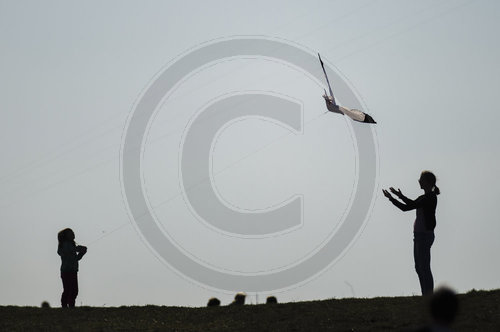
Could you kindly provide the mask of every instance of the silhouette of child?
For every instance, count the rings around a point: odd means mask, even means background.
[[[436,223],[435,212],[437,204],[437,196],[441,192],[436,185],[436,177],[431,171],[422,171],[419,182],[421,188],[425,193],[414,200],[412,200],[403,195],[400,189],[396,190],[391,186],[390,191],[399,198],[402,202],[395,199],[387,190],[383,189],[384,195],[397,207],[403,211],[407,211],[416,209],[416,219],[414,223],[414,254],[415,268],[418,276],[423,296],[433,292],[434,283],[430,265],[431,259],[431,247],[435,239],[434,230]]]
[[[78,265],[78,261],[84,256],[87,251],[85,246],[76,245],[75,240],[75,234],[70,228],[66,228],[58,233],[58,248],[57,252],[61,258],[61,277],[63,284],[63,292],[61,298],[61,304],[63,308],[75,306],[75,301],[78,294],[78,283],[77,279]]]

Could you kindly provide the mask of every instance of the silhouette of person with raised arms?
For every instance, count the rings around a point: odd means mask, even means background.
[[[63,284],[63,292],[61,298],[61,304],[63,308],[71,307],[69,308],[75,307],[75,301],[78,294],[78,282],[77,278],[78,266],[78,261],[84,256],[87,251],[86,246],[76,245],[74,232],[69,228],[67,228],[58,232],[58,248],[57,252],[61,258],[61,277]]]
[[[416,200],[412,200],[403,195],[400,189],[396,190],[391,186],[390,191],[399,198],[402,202],[395,199],[387,190],[383,189],[384,195],[397,207],[403,211],[407,211],[416,209],[416,219],[414,223],[414,255],[415,267],[421,287],[422,295],[432,294],[434,286],[433,278],[430,265],[431,261],[431,247],[435,239],[434,230],[436,226],[436,221],[435,212],[437,204],[437,197],[440,193],[439,189],[436,185],[436,177],[431,171],[422,171],[419,181],[420,186],[424,191],[424,195],[419,196]]]

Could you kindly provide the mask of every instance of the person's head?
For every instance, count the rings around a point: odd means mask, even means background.
[[[245,303],[246,294],[243,292],[239,292],[235,295],[233,303],[231,304],[240,305],[244,305]]]
[[[58,240],[59,244],[66,241],[74,241],[75,237],[75,235],[71,228],[67,228],[62,230],[58,233]]]
[[[452,324],[455,318],[458,311],[458,299],[454,291],[446,287],[442,287],[435,291],[431,298],[430,303],[430,309],[433,320],[440,325],[449,326]]]
[[[436,185],[436,177],[431,171],[425,170],[421,173],[419,180],[420,187],[427,192],[432,191],[437,195],[441,194],[439,189]]]
[[[210,298],[207,304],[208,307],[216,306],[220,306],[220,300],[214,297]]]
[[[277,304],[277,298],[274,296],[268,296],[266,300],[266,304]]]

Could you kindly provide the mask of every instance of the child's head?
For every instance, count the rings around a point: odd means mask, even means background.
[[[65,241],[74,241],[75,237],[74,233],[71,228],[67,228],[62,230],[58,233],[58,239],[59,243],[61,243]]]
[[[441,194],[439,189],[436,185],[436,176],[430,171],[424,170],[421,174],[419,181],[420,185],[421,188],[427,191],[435,191],[433,192],[437,195]]]
[[[232,304],[239,305],[244,305],[245,303],[246,293],[242,292],[238,292],[235,296],[233,301]]]
[[[221,303],[220,300],[214,297],[213,297],[211,298],[210,298],[207,304],[208,307],[216,306],[220,306]]]
[[[266,304],[277,304],[277,298],[274,296],[268,296],[266,300]]]

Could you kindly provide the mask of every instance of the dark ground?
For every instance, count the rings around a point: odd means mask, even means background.
[[[105,308],[95,307],[81,307],[73,309],[0,306],[0,331],[226,331],[406,331],[423,326],[430,321],[425,299],[421,297],[394,297],[390,298],[356,299],[345,299],[265,305],[228,306],[205,308],[194,308],[155,306]],[[460,311],[454,326],[455,331],[500,331],[500,289],[491,291],[474,291],[459,295]]]

